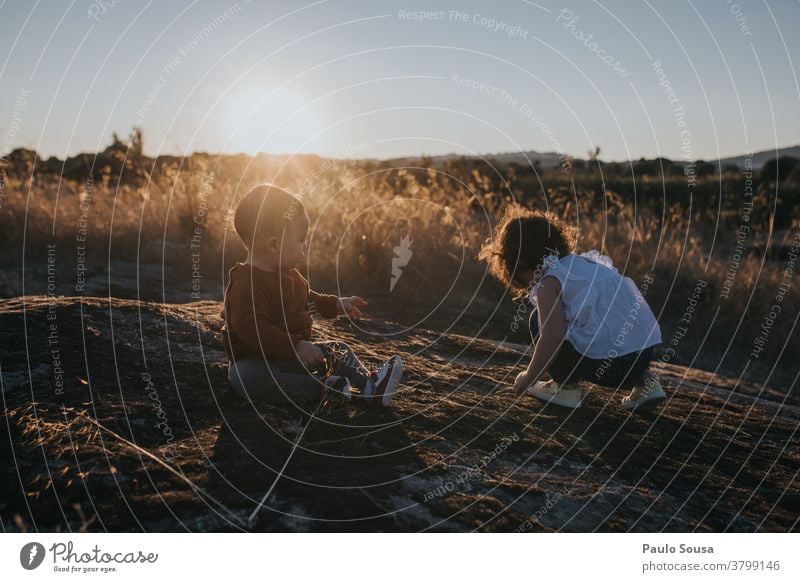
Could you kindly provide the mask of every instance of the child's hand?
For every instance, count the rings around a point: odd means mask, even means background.
[[[359,318],[363,315],[360,309],[368,305],[366,301],[357,296],[353,296],[349,297],[345,297],[339,298],[337,305],[337,313],[340,315],[347,315],[353,318]]]
[[[310,342],[301,339],[295,346],[298,358],[303,365],[310,370],[314,370],[324,364],[324,356],[321,350],[317,346]]]
[[[529,376],[527,370],[519,373],[516,377],[513,388],[516,395],[521,395],[525,392],[532,382],[532,380]]]

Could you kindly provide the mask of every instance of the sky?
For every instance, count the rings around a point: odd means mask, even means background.
[[[622,160],[661,156],[677,159],[709,159],[800,144],[800,0],[764,1],[697,0],[589,1],[470,1],[238,0],[134,1],[130,0],[0,1],[0,144],[3,154],[19,146],[34,149],[45,157],[103,150],[117,133],[126,137],[135,126],[143,129],[146,154],[267,152],[278,154],[313,153],[331,157],[383,158],[443,154],[486,154],[524,150],[551,151],[582,157],[597,146],[602,160]]]

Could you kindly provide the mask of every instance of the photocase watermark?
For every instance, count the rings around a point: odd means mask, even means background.
[[[88,220],[91,203],[91,195],[94,188],[94,184],[91,177],[84,182],[84,191],[80,194],[79,201],[79,206],[81,213],[78,220],[78,230],[76,236],[76,278],[75,293],[84,293],[86,282],[86,275],[88,271],[87,262],[86,247],[88,232]]]
[[[200,295],[202,274],[200,268],[201,244],[205,218],[207,211],[207,201],[209,196],[213,191],[214,175],[204,176],[198,202],[198,206],[193,220],[195,225],[190,241],[190,245],[192,265],[192,284],[191,299],[201,299]]]
[[[28,102],[29,90],[22,87],[17,95],[8,128],[3,138],[2,147],[0,151],[0,209],[3,205],[6,197],[6,186],[8,161],[8,157],[12,150],[17,134],[21,127],[23,119],[22,113],[28,108]]]
[[[686,307],[679,321],[685,325],[677,326],[660,359],[663,363],[667,363],[677,356],[676,349],[682,340],[688,333],[689,328],[694,319],[696,311],[707,285],[707,281],[699,279],[688,298]]]
[[[174,435],[167,421],[167,417],[166,413],[163,409],[157,390],[150,374],[146,372],[141,375],[142,379],[145,383],[145,389],[152,403],[153,408],[156,410],[156,417],[159,421],[155,424],[155,428],[161,429],[164,436],[168,438],[165,445],[161,445],[159,449],[168,461],[177,458]]]
[[[729,298],[739,266],[746,248],[745,242],[750,231],[749,225],[754,206],[753,201],[753,188],[752,153],[747,153],[744,159],[744,178],[745,176],[744,200],[740,214],[740,224],[736,232],[736,242],[731,260],[722,286],[721,297],[725,299]]]
[[[506,90],[486,83],[457,74],[452,74],[451,81],[456,85],[494,97],[516,110],[536,127],[547,140],[551,147],[560,156],[560,164],[563,171],[568,172],[571,168],[571,161],[553,132],[540,116],[536,113],[533,107],[517,98]]]
[[[691,189],[696,186],[696,169],[694,160],[692,143],[691,139],[692,135],[687,126],[685,111],[676,92],[675,92],[660,60],[656,60],[651,63],[651,67],[655,73],[659,84],[665,91],[669,104],[673,106],[672,112],[676,124],[680,132],[680,146],[681,156],[685,162],[684,169],[684,174],[687,179],[687,187]]]
[[[88,13],[88,18],[94,19],[96,22],[100,22],[100,17],[105,15],[121,1],[119,0],[96,0],[89,6]]]
[[[393,247],[394,256],[392,260],[391,275],[389,289],[391,293],[402,275],[403,268],[407,266],[413,254],[411,247],[413,241],[408,234],[401,238],[399,245]]]
[[[28,107],[28,103],[29,89],[21,88],[15,99],[15,103],[8,129],[3,140],[3,146],[2,157],[6,158],[11,151],[15,141],[15,139],[23,121],[22,114]]]
[[[533,273],[533,275],[526,288],[526,296],[527,301],[524,300],[519,302],[510,326],[511,331],[515,332],[519,329],[519,324],[526,319],[527,309],[527,304],[536,305],[535,296],[538,282],[540,281],[543,271],[548,266],[544,258],[537,266]],[[558,260],[558,251],[545,246],[545,255],[553,260]]]
[[[532,317],[527,315],[528,307],[528,302],[524,300],[518,301],[518,304],[514,316],[510,325],[511,331],[516,332],[519,328],[519,324],[527,318]],[[532,291],[532,286],[529,286],[529,295]]]
[[[27,570],[33,570],[40,566],[44,559],[46,554],[44,546],[37,542],[30,542],[25,544],[20,551],[20,562],[22,567]]]
[[[52,568],[54,572],[73,573],[109,573],[118,571],[117,565],[124,564],[148,564],[155,563],[159,557],[158,553],[138,551],[105,551],[97,545],[87,551],[77,551],[72,541],[64,542],[55,542],[47,551],[41,543],[35,542],[26,543],[20,550],[20,565],[26,570],[34,570],[42,565],[49,551],[53,564]]]
[[[617,335],[611,344],[616,348],[623,349],[629,334],[638,324],[639,316],[642,306],[646,304],[644,297],[640,293],[636,293],[634,302],[626,315],[626,319],[618,331]],[[619,351],[612,349],[612,353],[616,356]]]
[[[509,95],[507,91],[496,86],[491,85],[481,81],[465,77],[458,74],[453,74],[451,81],[461,87],[467,88],[471,90],[480,92],[490,96],[496,96],[503,100],[505,100]]]
[[[797,258],[800,253],[800,230],[794,236],[792,245],[788,254],[787,261],[782,273],[781,282],[769,310],[762,321],[761,330],[757,336],[753,339],[753,347],[750,353],[750,360],[757,359],[766,347],[772,329],[778,316],[782,312],[782,307],[786,294],[792,286],[795,275],[796,269]]]
[[[645,296],[647,291],[654,281],[654,277],[648,272],[643,278],[643,282],[635,298],[634,303],[629,310],[624,321],[612,343],[614,347],[609,350],[609,354],[596,369],[595,376],[598,378],[602,377],[613,364],[613,360],[617,357],[624,346],[630,332],[638,323],[639,315],[642,305],[646,304]]]
[[[293,198],[288,209],[283,213],[284,224],[288,224],[287,225],[293,221],[300,207],[300,202],[295,198]]]
[[[158,560],[159,554],[151,552],[145,553],[141,550],[135,551],[120,551],[112,552],[104,551],[97,545],[87,551],[76,551],[73,541],[65,542],[56,542],[48,549],[52,557],[53,571],[67,573],[103,573],[118,572],[117,565],[124,564],[152,564]]]
[[[398,10],[398,19],[406,21],[415,21],[419,22],[430,21],[444,21],[445,17],[446,11],[442,10],[434,11],[418,11]]]
[[[59,396],[64,394],[64,376],[65,372],[62,366],[59,340],[56,307],[57,301],[55,293],[56,287],[56,243],[47,243],[47,285],[46,290],[48,301],[48,307],[46,316],[48,328],[48,349],[50,353],[54,385],[54,394]]]
[[[179,68],[185,59],[193,51],[220,26],[242,10],[241,3],[237,2],[232,6],[224,11],[198,31],[192,39],[179,49],[178,53],[167,64],[163,66],[160,74],[147,94],[145,99],[136,111],[136,115],[140,121],[146,117],[150,110],[158,101],[160,92],[166,85],[168,80]],[[245,0],[242,4],[248,4],[251,0]]]
[[[735,20],[739,27],[741,33],[745,36],[750,36],[752,35],[746,18],[739,4],[732,2],[732,0],[726,0],[726,4],[729,8],[730,13],[734,16]]]
[[[547,493],[547,499],[532,515],[513,530],[513,533],[523,533],[532,530],[535,524],[541,523],[541,519],[557,506],[563,499],[569,495],[570,491],[567,487],[552,494]]]
[[[529,31],[517,25],[512,24],[508,22],[496,20],[482,15],[478,13],[468,13],[455,10],[449,10],[448,15],[450,20],[456,22],[474,24],[492,32],[501,32],[509,37],[513,37],[527,39],[529,35]]]
[[[619,76],[624,78],[629,76],[630,72],[623,66],[619,59],[607,53],[594,38],[595,34],[594,32],[587,34],[575,26],[580,19],[580,15],[574,14],[569,8],[563,8],[557,13],[556,22],[560,22],[564,28],[568,30],[572,36],[583,43],[585,47],[595,54],[599,60],[616,72]]]
[[[320,177],[326,172],[332,168],[334,164],[351,156],[365,151],[368,147],[367,142],[359,142],[359,143],[347,145],[336,152],[333,157],[327,158],[321,163],[316,166],[309,172],[307,172],[305,177],[298,187],[296,193],[301,197],[313,188],[318,182]]]
[[[666,344],[664,352],[658,359],[663,363],[667,363],[673,360],[677,355],[676,349],[688,333],[690,325],[693,321],[705,289],[707,285],[707,281],[700,279],[696,284],[688,298],[686,306],[679,321],[682,325],[677,326],[672,336]],[[595,372],[595,376],[599,378],[613,365],[613,358],[616,357],[627,339],[627,335],[638,317],[638,313],[645,301],[644,297],[655,278],[649,273],[644,278],[640,290],[640,296],[628,314],[628,319],[623,325],[614,341],[614,347],[609,352],[609,356],[602,360]],[[655,384],[658,379],[656,375],[648,372],[645,377],[642,393],[648,396],[655,388]]]
[[[240,11],[242,7],[238,1],[235,4],[220,14],[213,20],[209,22],[194,36],[192,40],[179,50],[181,56],[186,57],[206,38],[218,27]],[[243,4],[248,4],[251,0],[244,0]]]
[[[454,478],[443,482],[440,486],[427,492],[424,497],[425,502],[429,501],[437,497],[443,497],[455,491],[459,486],[463,487],[473,480],[483,480],[483,470],[494,460],[504,452],[511,444],[520,440],[519,436],[515,431],[512,435],[501,437],[492,450],[481,458],[479,463],[474,464],[460,473]]]
[[[519,26],[506,21],[498,20],[478,13],[462,12],[458,10],[415,11],[407,10],[398,10],[398,20],[404,21],[423,22],[441,21],[475,25],[495,33],[502,33],[509,37],[527,39],[529,35],[529,31]]]

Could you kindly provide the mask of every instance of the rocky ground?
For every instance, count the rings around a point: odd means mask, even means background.
[[[446,323],[428,320],[408,328],[375,310],[356,327],[346,320],[321,323],[321,336],[346,339],[367,362],[375,363],[396,352],[404,355],[408,374],[390,412],[376,413],[354,408],[346,415],[309,418],[308,412],[244,403],[227,387],[227,365],[220,341],[219,301],[167,304],[122,299],[31,296],[0,301],[0,366],[5,417],[1,443],[0,518],[4,531],[420,531],[795,531],[800,513],[799,452],[796,439],[800,410],[795,396],[691,368],[656,363],[670,399],[656,412],[631,414],[620,407],[621,393],[592,387],[582,407],[573,411],[544,405],[528,396],[516,399],[508,387],[526,356],[524,346],[451,333]],[[280,480],[274,482],[305,425],[307,429]],[[273,483],[275,487],[253,521],[247,521]]]

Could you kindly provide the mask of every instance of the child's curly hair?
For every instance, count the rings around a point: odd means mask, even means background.
[[[545,256],[554,255],[561,257],[573,252],[575,245],[575,231],[555,215],[530,210],[518,204],[512,204],[507,207],[494,235],[483,244],[479,254],[479,259],[487,263],[491,274],[506,286],[516,291],[516,296],[523,296],[530,282],[523,282],[515,278],[518,269],[529,269],[535,272],[539,271]]]

